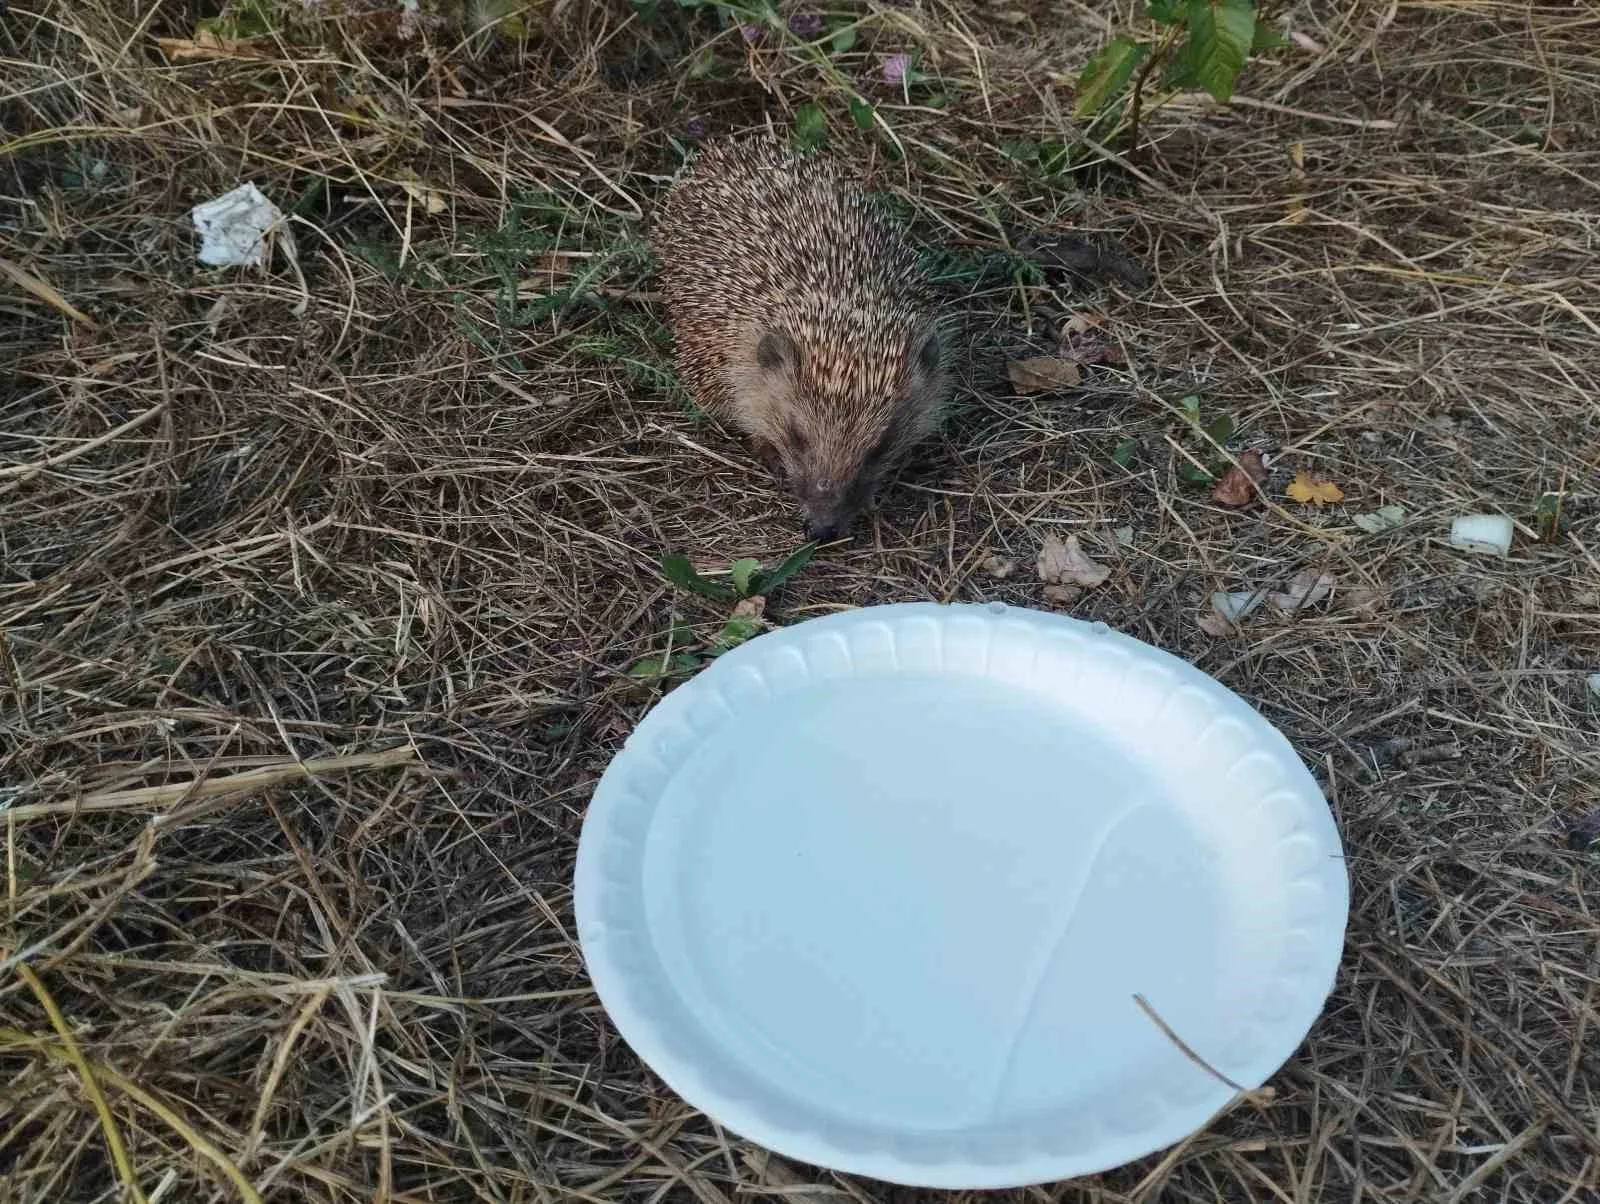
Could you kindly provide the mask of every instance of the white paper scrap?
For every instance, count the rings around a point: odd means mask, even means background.
[[[194,207],[191,214],[196,229],[203,239],[198,255],[200,262],[212,266],[261,266],[265,261],[267,251],[266,234],[284,219],[282,212],[251,183],[247,182],[224,194]]]

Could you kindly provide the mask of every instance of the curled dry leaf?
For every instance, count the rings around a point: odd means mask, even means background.
[[[1077,536],[1072,535],[1064,542],[1053,536],[1046,539],[1038,555],[1037,566],[1040,579],[1048,585],[1070,585],[1093,588],[1103,583],[1110,575],[1110,569],[1094,560],[1084,552]]]
[[[1119,364],[1125,361],[1119,346],[1109,341],[1101,331],[1106,319],[1100,314],[1081,313],[1073,316],[1063,325],[1058,342],[1058,356],[1085,365],[1098,363]]]
[[[1004,579],[1013,575],[1018,567],[1018,561],[1014,558],[1004,557],[996,555],[987,558],[983,563],[983,568],[989,575],[999,579]]]
[[[1241,507],[1250,503],[1256,496],[1256,486],[1265,479],[1266,471],[1260,452],[1252,450],[1243,453],[1217,484],[1212,495],[1217,502],[1231,507]]]
[[[759,620],[763,618],[766,605],[766,598],[762,595],[742,598],[732,610],[730,617],[736,619],[748,619]]]
[[[1380,609],[1384,601],[1384,595],[1379,591],[1363,586],[1357,586],[1341,589],[1337,600],[1345,610],[1361,615],[1370,615]]]
[[[1210,596],[1213,612],[1229,623],[1238,623],[1255,611],[1266,599],[1265,591],[1259,589],[1230,592],[1216,591]]]
[[[1008,364],[1008,375],[1015,391],[1020,395],[1027,395],[1050,392],[1078,385],[1081,380],[1081,372],[1077,362],[1057,357],[1036,357],[1013,361]]]
[[[1211,609],[1197,619],[1197,624],[1204,633],[1217,639],[1236,631],[1243,620],[1260,607],[1266,599],[1266,592],[1260,589],[1240,591],[1217,591],[1210,595]]]
[[[1272,594],[1271,601],[1276,608],[1286,614],[1292,614],[1316,604],[1326,598],[1331,591],[1334,581],[1333,575],[1314,569],[1304,569],[1293,578],[1285,591]]]
[[[1044,588],[1043,595],[1046,600],[1057,605],[1067,605],[1075,601],[1083,592],[1081,587],[1070,585],[1051,585]]]
[[[1320,506],[1339,502],[1343,500],[1345,495],[1339,487],[1331,482],[1314,480],[1308,473],[1303,471],[1296,474],[1295,479],[1286,487],[1286,496],[1301,504],[1311,503]]]

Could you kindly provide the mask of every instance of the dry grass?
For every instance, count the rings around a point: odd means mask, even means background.
[[[893,598],[1042,600],[1028,568],[1001,583],[980,568],[991,554],[1031,559],[1045,534],[1076,531],[1116,572],[1072,607],[1188,657],[1261,706],[1323,777],[1347,839],[1354,894],[1347,956],[1332,1004],[1265,1104],[1239,1109],[1171,1157],[1025,1196],[1062,1201],[1588,1201],[1600,1200],[1600,867],[1565,828],[1600,805],[1599,709],[1583,678],[1600,667],[1600,10],[1557,3],[1316,1],[1287,10],[1305,43],[1247,71],[1239,104],[1164,109],[1136,170],[1053,176],[1016,161],[1017,142],[1074,144],[1060,80],[1118,17],[1108,7],[931,0],[864,7],[858,47],[838,60],[685,23],[647,31],[624,4],[551,0],[529,12],[526,40],[438,27],[404,43],[380,19],[308,7],[245,56],[169,64],[152,40],[190,33],[181,6],[20,1],[4,21],[0,256],[12,267],[0,314],[0,744],[6,896],[0,963],[0,1196],[7,1200],[698,1200],[710,1204],[821,1183],[865,1202],[915,1194],[766,1163],[665,1092],[612,1033],[586,982],[571,930],[568,878],[587,793],[652,696],[622,670],[665,644],[674,609],[714,629],[715,609],[671,594],[656,564],[672,548],[711,564],[790,550],[797,520],[743,448],[686,408],[670,381],[638,221],[672,170],[689,119],[727,130],[824,98],[835,138],[954,260],[974,336],[971,406],[889,496],[868,535],[821,558],[779,597],[778,619]],[[1174,477],[1186,436],[1174,403],[1191,390],[1283,461],[1342,484],[1347,506],[1225,509]],[[197,267],[186,209],[244,178],[295,211],[299,269],[215,272]],[[1100,309],[1127,357],[1066,398],[1015,398],[996,369],[1001,357],[1048,347],[1063,314]],[[1007,240],[1071,225],[1112,233],[1155,275],[1147,290],[1031,278]],[[1337,578],[1333,599],[1291,622],[1261,614],[1221,639],[1196,627],[1210,591],[1272,585],[1313,564]],[[851,126],[836,86],[913,47],[949,103],[867,84],[905,159]],[[1505,562],[1454,552],[1443,538],[1454,513],[1513,513],[1525,526]],[[1538,543],[1528,526],[1540,492],[1565,489],[1566,535]],[[1400,531],[1364,537],[1349,516],[1393,501],[1408,511]],[[720,77],[696,76],[694,50],[714,41]],[[1108,457],[1128,437],[1142,445],[1131,471]]]

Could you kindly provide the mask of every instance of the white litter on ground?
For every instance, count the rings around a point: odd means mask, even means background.
[[[1503,557],[1509,552],[1514,530],[1512,520],[1504,515],[1477,514],[1459,516],[1453,520],[1450,535],[1451,546],[1466,550],[1489,552]]]
[[[283,213],[251,183],[247,182],[224,194],[194,207],[190,215],[203,240],[198,255],[200,262],[212,266],[263,266],[267,253],[266,235],[283,220]]]

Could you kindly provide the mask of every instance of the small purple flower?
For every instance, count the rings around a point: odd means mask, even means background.
[[[685,133],[689,138],[697,140],[704,138],[707,129],[705,119],[699,115],[689,119],[685,127]]]
[[[902,82],[910,66],[910,55],[906,53],[898,53],[884,58],[881,70],[883,80],[890,85],[897,85]]]
[[[822,32],[824,25],[823,17],[819,14],[813,13],[803,13],[790,17],[788,27],[791,33],[802,38],[814,38]]]
[[[745,24],[740,26],[740,32],[745,44],[754,44],[761,40],[764,32],[761,26],[752,24]]]

